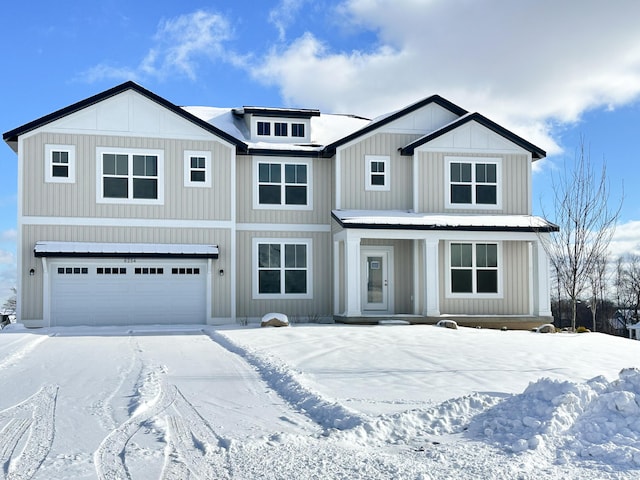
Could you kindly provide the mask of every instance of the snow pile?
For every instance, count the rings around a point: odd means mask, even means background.
[[[620,372],[619,379],[609,382],[602,376],[581,384],[544,378],[532,384],[521,394],[513,396],[482,413],[472,420],[468,432],[473,439],[484,440],[509,452],[522,452],[528,450],[545,449],[556,455],[559,463],[565,463],[572,457],[597,460],[611,464],[640,467],[640,369],[625,369]]]

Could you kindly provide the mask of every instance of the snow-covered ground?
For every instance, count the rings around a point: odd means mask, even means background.
[[[176,479],[635,479],[640,478],[640,369],[640,342],[598,334],[541,334],[470,329],[451,330],[432,326],[381,325],[377,326],[299,325],[283,328],[236,327],[150,328],[146,327],[49,329],[28,331],[13,325],[0,332],[0,479]]]

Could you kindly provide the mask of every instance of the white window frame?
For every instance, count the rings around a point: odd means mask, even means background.
[[[445,157],[445,179],[446,183],[445,190],[445,208],[450,209],[497,210],[502,209],[502,158],[488,157]],[[465,204],[451,202],[451,163],[466,163],[471,164],[472,181],[468,184],[471,186],[471,203]],[[483,184],[477,184],[475,177],[477,164],[496,164],[496,204],[480,204],[476,203],[476,187]]]
[[[390,191],[390,156],[372,155],[365,155],[366,171],[365,190],[370,191]],[[372,164],[375,163],[382,163],[384,166],[384,174],[382,174],[384,181],[384,185],[376,185],[371,182],[372,176],[374,173],[379,176],[379,173],[372,171]]]
[[[254,157],[253,174],[253,208],[257,210],[313,210],[313,181],[312,168],[313,164],[311,160],[302,158],[283,159],[282,157]],[[280,204],[263,204],[259,203],[259,165],[264,163],[275,164],[281,164],[281,200]],[[286,199],[285,192],[286,188],[285,175],[285,165],[306,165],[307,173],[307,180],[306,184],[307,190],[307,204],[303,205],[292,205],[284,203]]]
[[[211,158],[211,152],[186,150],[184,153],[184,187],[190,187],[207,188],[211,187],[212,182],[211,177],[212,173]],[[205,169],[204,167],[205,178],[205,182],[191,181],[191,174],[192,170],[191,163],[192,157],[200,157],[205,159]],[[196,170],[200,171],[203,169],[198,169]]]
[[[67,145],[45,144],[44,173],[45,182],[50,183],[75,183],[76,179],[76,149],[75,145]],[[67,171],[68,173],[66,177],[59,177],[53,176],[53,166],[54,168],[53,155],[54,152],[65,152],[68,156]]]
[[[311,123],[309,119],[302,119],[275,117],[251,117],[251,136],[258,141],[265,141],[277,143],[293,142],[300,143],[306,143],[310,141],[310,133]],[[264,135],[258,134],[258,123],[268,123],[270,131],[269,135]],[[281,123],[286,124],[287,135],[276,135],[276,123]],[[293,125],[298,124],[303,126],[304,136],[293,136]]]
[[[150,205],[164,205],[164,151],[155,149],[118,148],[110,147],[96,147],[96,202],[104,204],[127,204]],[[128,178],[129,186],[128,190],[129,198],[118,198],[104,197],[103,186],[103,154],[128,155]],[[157,199],[136,199],[132,197],[133,193],[133,155],[149,155],[157,157]]]
[[[313,298],[313,241],[309,238],[253,238],[252,243],[252,296],[254,300],[263,299],[283,299],[292,300]],[[281,247],[281,264],[279,268],[283,274],[286,269],[284,262],[284,257],[285,245],[300,245],[302,244],[306,246],[306,280],[307,292],[303,294],[289,293],[271,293],[263,294],[259,293],[259,244],[279,244]],[[284,275],[281,275],[281,292],[284,292]]]
[[[445,258],[447,271],[445,276],[446,280],[446,297],[454,299],[503,299],[503,272],[504,268],[503,263],[502,242],[489,240],[485,241],[458,240],[446,241],[446,247]],[[462,293],[452,292],[452,282],[451,275],[453,268],[451,264],[451,244],[468,244],[472,245],[472,266],[470,267],[472,271],[472,293]],[[476,273],[478,269],[476,255],[477,255],[476,248],[477,244],[492,244],[497,246],[497,281],[497,293],[477,293],[477,277]],[[482,267],[481,270],[490,269]]]

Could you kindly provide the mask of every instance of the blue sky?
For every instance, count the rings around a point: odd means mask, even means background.
[[[156,0],[50,1],[38,0],[26,3],[8,2],[0,19],[0,41],[3,46],[3,73],[0,77],[0,131],[4,132],[127,80],[133,80],[177,105],[237,106],[241,105],[316,107],[327,113],[353,113],[371,117],[397,109],[436,92],[469,111],[478,111],[548,151],[548,157],[534,166],[534,213],[541,213],[540,205],[551,197],[551,177],[572,161],[582,136],[585,140],[596,168],[606,161],[613,203],[620,200],[624,181],[624,202],[612,252],[640,251],[640,191],[635,184],[640,172],[637,143],[640,134],[640,1],[557,0],[366,0],[194,1]],[[8,295],[8,287],[15,285],[16,191],[16,155],[5,145],[0,147],[0,301]]]

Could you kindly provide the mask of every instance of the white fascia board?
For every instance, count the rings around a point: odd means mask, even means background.
[[[238,231],[274,232],[292,232],[327,233],[331,232],[331,224],[282,224],[260,223],[240,223],[235,226]]]
[[[437,231],[415,230],[375,229],[367,229],[349,228],[344,230],[349,238],[416,240],[433,240],[437,241],[446,240],[458,240],[499,241],[539,241],[539,236],[534,232],[514,232],[486,231],[457,231],[441,230]],[[335,233],[333,238],[338,239],[342,238],[342,232]]]
[[[39,216],[25,216],[18,219],[19,223],[23,225],[56,225],[81,226],[136,227],[163,228],[189,228],[212,229],[232,229],[234,224],[230,221],[218,221],[188,220],[125,218],[85,217],[61,217]]]

